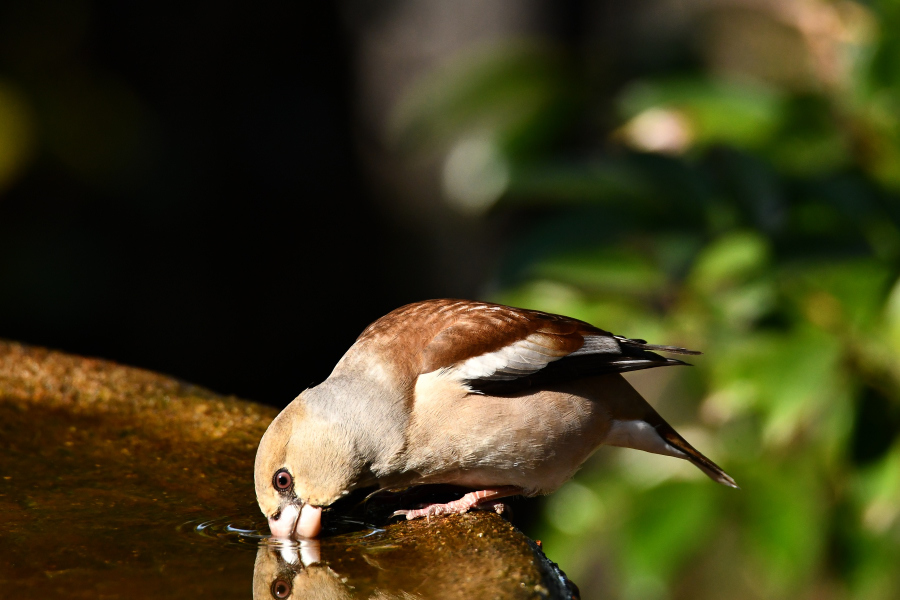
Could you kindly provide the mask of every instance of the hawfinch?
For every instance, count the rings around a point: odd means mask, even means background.
[[[255,486],[258,502],[274,537],[315,537],[321,532],[322,510],[358,487],[400,488],[421,484],[454,484],[475,490],[456,501],[401,512],[409,519],[464,512],[507,496],[548,494],[563,485],[602,443],[686,459],[720,484],[737,487],[733,479],[686,441],[620,376],[621,372],[685,363],[653,353],[700,354],[683,348],[657,345],[612,334],[582,321],[558,315],[474,301],[442,299],[414,303],[395,310],[367,327],[324,382],[303,392],[275,418],[261,440],[255,462]]]

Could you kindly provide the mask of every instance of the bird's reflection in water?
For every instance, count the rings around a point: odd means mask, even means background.
[[[429,594],[422,595],[400,589],[409,581],[381,582],[372,580],[384,578],[385,573],[373,576],[372,570],[385,570],[377,562],[355,553],[351,547],[345,547],[344,552],[357,554],[348,558],[351,562],[359,558],[363,558],[360,564],[345,571],[338,565],[339,572],[321,560],[322,547],[317,540],[302,541],[297,546],[268,542],[260,545],[254,569],[253,600],[283,600],[288,598],[310,600],[349,600],[353,599],[390,600],[420,600],[433,596]],[[423,581],[417,581],[415,585],[421,585]]]
[[[570,598],[578,594],[564,591],[565,584],[540,551],[506,521],[494,513],[390,524],[383,528],[373,528],[332,534],[318,540],[282,542],[267,538],[260,542],[255,562],[253,588],[255,600],[311,599],[422,600],[459,600],[484,597],[523,598]]]
[[[288,598],[324,600],[348,600],[355,597],[352,591],[341,577],[328,566],[320,562],[320,543],[316,540],[302,541],[297,545],[280,544],[271,542],[260,544],[254,568],[253,596],[254,600],[282,600]]]

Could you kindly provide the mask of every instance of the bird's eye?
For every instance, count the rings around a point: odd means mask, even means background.
[[[293,480],[291,474],[285,469],[281,469],[274,474],[273,481],[273,486],[280,491],[288,491],[292,486]]]
[[[291,595],[292,589],[291,585],[288,581],[281,579],[276,579],[271,586],[271,594],[274,598],[283,599]]]

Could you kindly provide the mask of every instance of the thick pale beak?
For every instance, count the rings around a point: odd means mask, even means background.
[[[309,538],[314,538],[318,536],[322,528],[322,508],[307,504],[303,504],[295,530],[298,536]]]
[[[306,504],[299,508],[295,505],[291,504],[286,506],[282,510],[278,519],[268,518],[268,523],[273,536],[277,538],[291,538],[297,536],[308,538],[316,538],[321,531],[322,508]]]
[[[299,517],[300,511],[296,505],[290,504],[281,509],[278,519],[268,517],[268,522],[272,535],[277,538],[292,538],[295,527]]]

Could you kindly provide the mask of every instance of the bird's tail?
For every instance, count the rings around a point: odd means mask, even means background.
[[[697,450],[672,428],[640,394],[622,377],[617,375],[611,378],[606,376],[598,388],[597,401],[602,403],[612,416],[610,426],[602,443],[606,445],[630,448],[688,460],[714,480],[729,487],[738,488],[734,480],[717,465]]]
[[[684,454],[684,458],[689,461],[705,473],[712,479],[724,485],[734,488],[740,489],[733,478],[711,460],[697,450],[690,444],[667,423],[664,421],[655,425],[658,434],[671,446],[675,448]]]
[[[628,347],[635,348],[646,351],[650,351],[672,353],[686,355],[701,355],[703,352],[687,349],[682,347],[666,345],[650,344],[642,339],[634,339],[615,336],[619,344]]]

